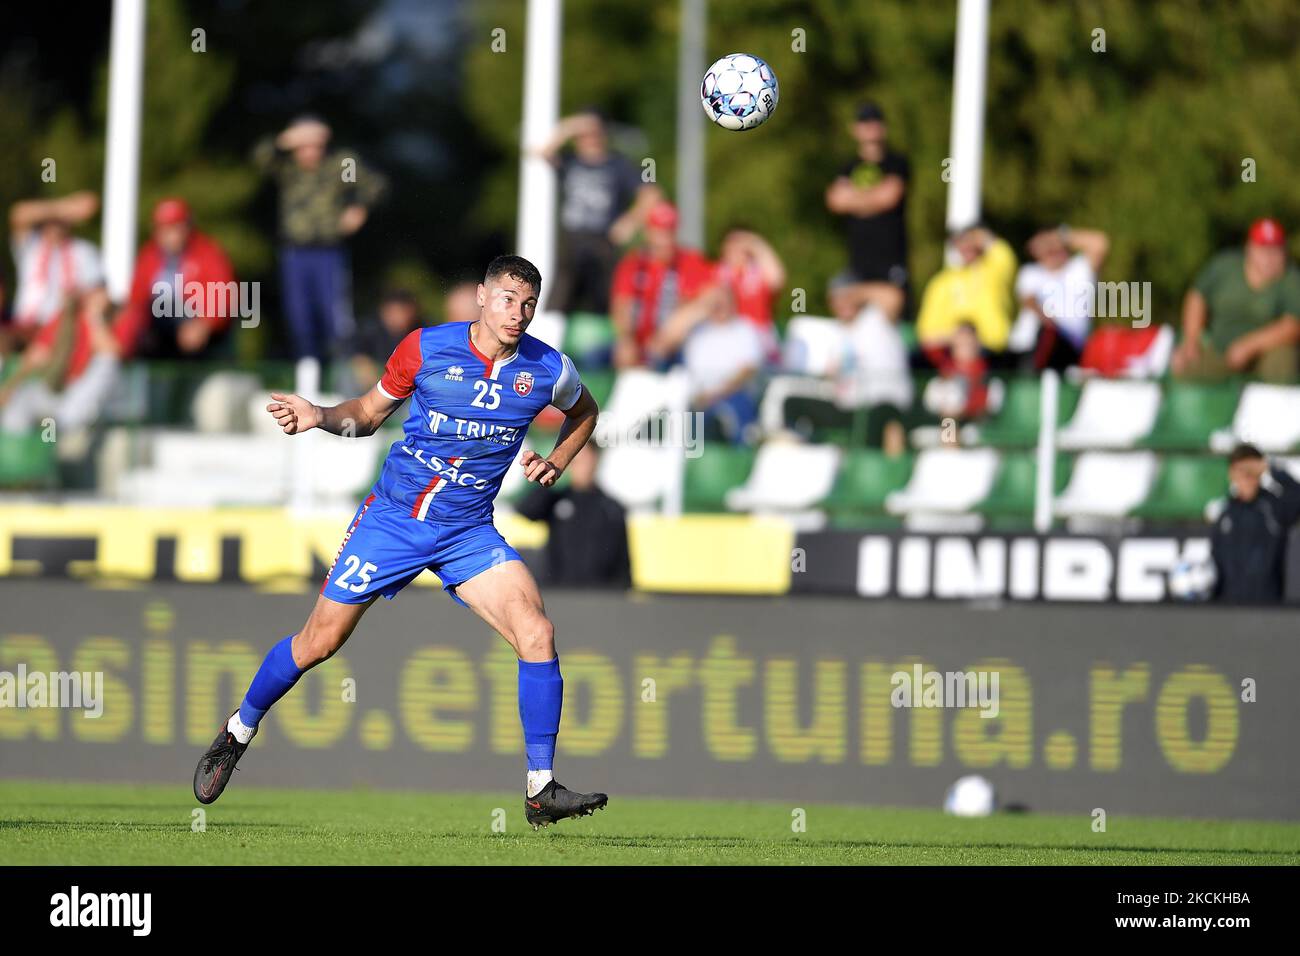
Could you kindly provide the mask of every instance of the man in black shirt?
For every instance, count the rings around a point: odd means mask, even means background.
[[[582,310],[605,314],[610,308],[610,280],[618,258],[618,247],[631,240],[649,208],[660,198],[657,186],[643,182],[633,161],[610,149],[604,117],[593,108],[562,120],[539,153],[556,168],[559,178],[559,238],[556,271],[546,309],[568,313]],[[564,148],[571,141],[572,149]]]
[[[348,342],[349,370],[358,391],[364,391],[373,386],[383,373],[385,362],[408,333],[425,324],[418,301],[412,293],[404,289],[388,289],[381,297],[376,318],[372,321],[361,323]]]
[[[1215,600],[1233,603],[1281,603],[1284,594],[1285,558],[1290,530],[1300,518],[1300,484],[1282,468],[1270,468],[1262,453],[1254,445],[1240,444],[1229,457],[1230,498],[1215,522],[1211,551],[1217,574]]]
[[[826,191],[826,206],[831,212],[844,217],[849,251],[849,268],[834,284],[832,308],[837,315],[851,316],[867,305],[877,305],[891,321],[902,314],[908,296],[907,246],[905,222],[906,192],[910,169],[907,159],[887,146],[887,129],[882,111],[874,102],[861,105],[851,131],[858,145],[856,158],[847,164]]]
[[[546,582],[553,585],[580,587],[628,587],[631,583],[625,512],[622,506],[596,486],[595,478],[598,455],[590,442],[575,456],[567,471],[569,485],[562,489],[536,487],[518,504],[517,511],[526,519],[547,521],[548,529]]]

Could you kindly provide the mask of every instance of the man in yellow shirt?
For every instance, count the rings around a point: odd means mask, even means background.
[[[977,224],[954,232],[951,242],[960,262],[945,267],[930,280],[925,289],[917,322],[917,335],[923,351],[943,349],[963,322],[974,324],[981,347],[990,352],[1002,352],[1007,346],[1013,315],[1013,285],[1017,264],[1014,252],[1008,243],[992,234],[986,227]]]

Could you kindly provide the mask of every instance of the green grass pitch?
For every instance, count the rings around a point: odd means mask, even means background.
[[[792,804],[653,799],[613,797],[607,810],[535,832],[524,823],[519,793],[457,794],[364,791],[295,791],[235,786],[206,812],[206,830],[194,832],[192,813],[197,806],[187,786],[0,781],[0,865],[347,864],[1110,864],[1300,864],[1300,824],[1248,821],[1199,821],[1111,816],[1106,833],[1094,833],[1088,815],[999,814],[983,819],[955,819],[930,810],[806,805],[806,832],[792,833]],[[504,833],[492,830],[497,808],[504,810]]]

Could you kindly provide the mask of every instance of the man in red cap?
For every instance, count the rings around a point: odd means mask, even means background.
[[[647,354],[647,349],[657,329],[666,324],[677,309],[703,292],[714,281],[715,265],[699,251],[680,247],[676,241],[677,211],[669,202],[659,202],[647,213],[644,246],[626,255],[620,262],[614,274],[611,315],[616,337],[613,360],[617,368],[642,365],[656,358]],[[658,357],[662,361],[672,357]]]
[[[1201,271],[1184,299],[1182,313],[1182,339],[1172,359],[1173,375],[1189,379],[1218,380],[1233,374],[1250,374],[1272,382],[1294,382],[1299,366],[1296,347],[1300,340],[1300,270],[1287,257],[1285,232],[1277,221],[1267,218],[1257,220],[1250,228],[1244,249],[1234,248],[1217,253]]]
[[[159,202],[153,211],[153,236],[140,250],[128,299],[118,317],[129,340],[137,341],[139,353],[146,357],[170,358],[202,355],[226,330],[232,316],[238,313],[237,288],[231,262],[216,242],[193,227],[191,209],[182,198],[167,198]]]

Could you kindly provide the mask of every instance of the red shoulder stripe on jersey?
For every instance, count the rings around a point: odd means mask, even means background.
[[[400,400],[408,397],[414,390],[416,377],[423,362],[421,343],[422,329],[416,329],[409,333],[399,344],[390,357],[386,365],[385,372],[378,385],[392,398]]]

